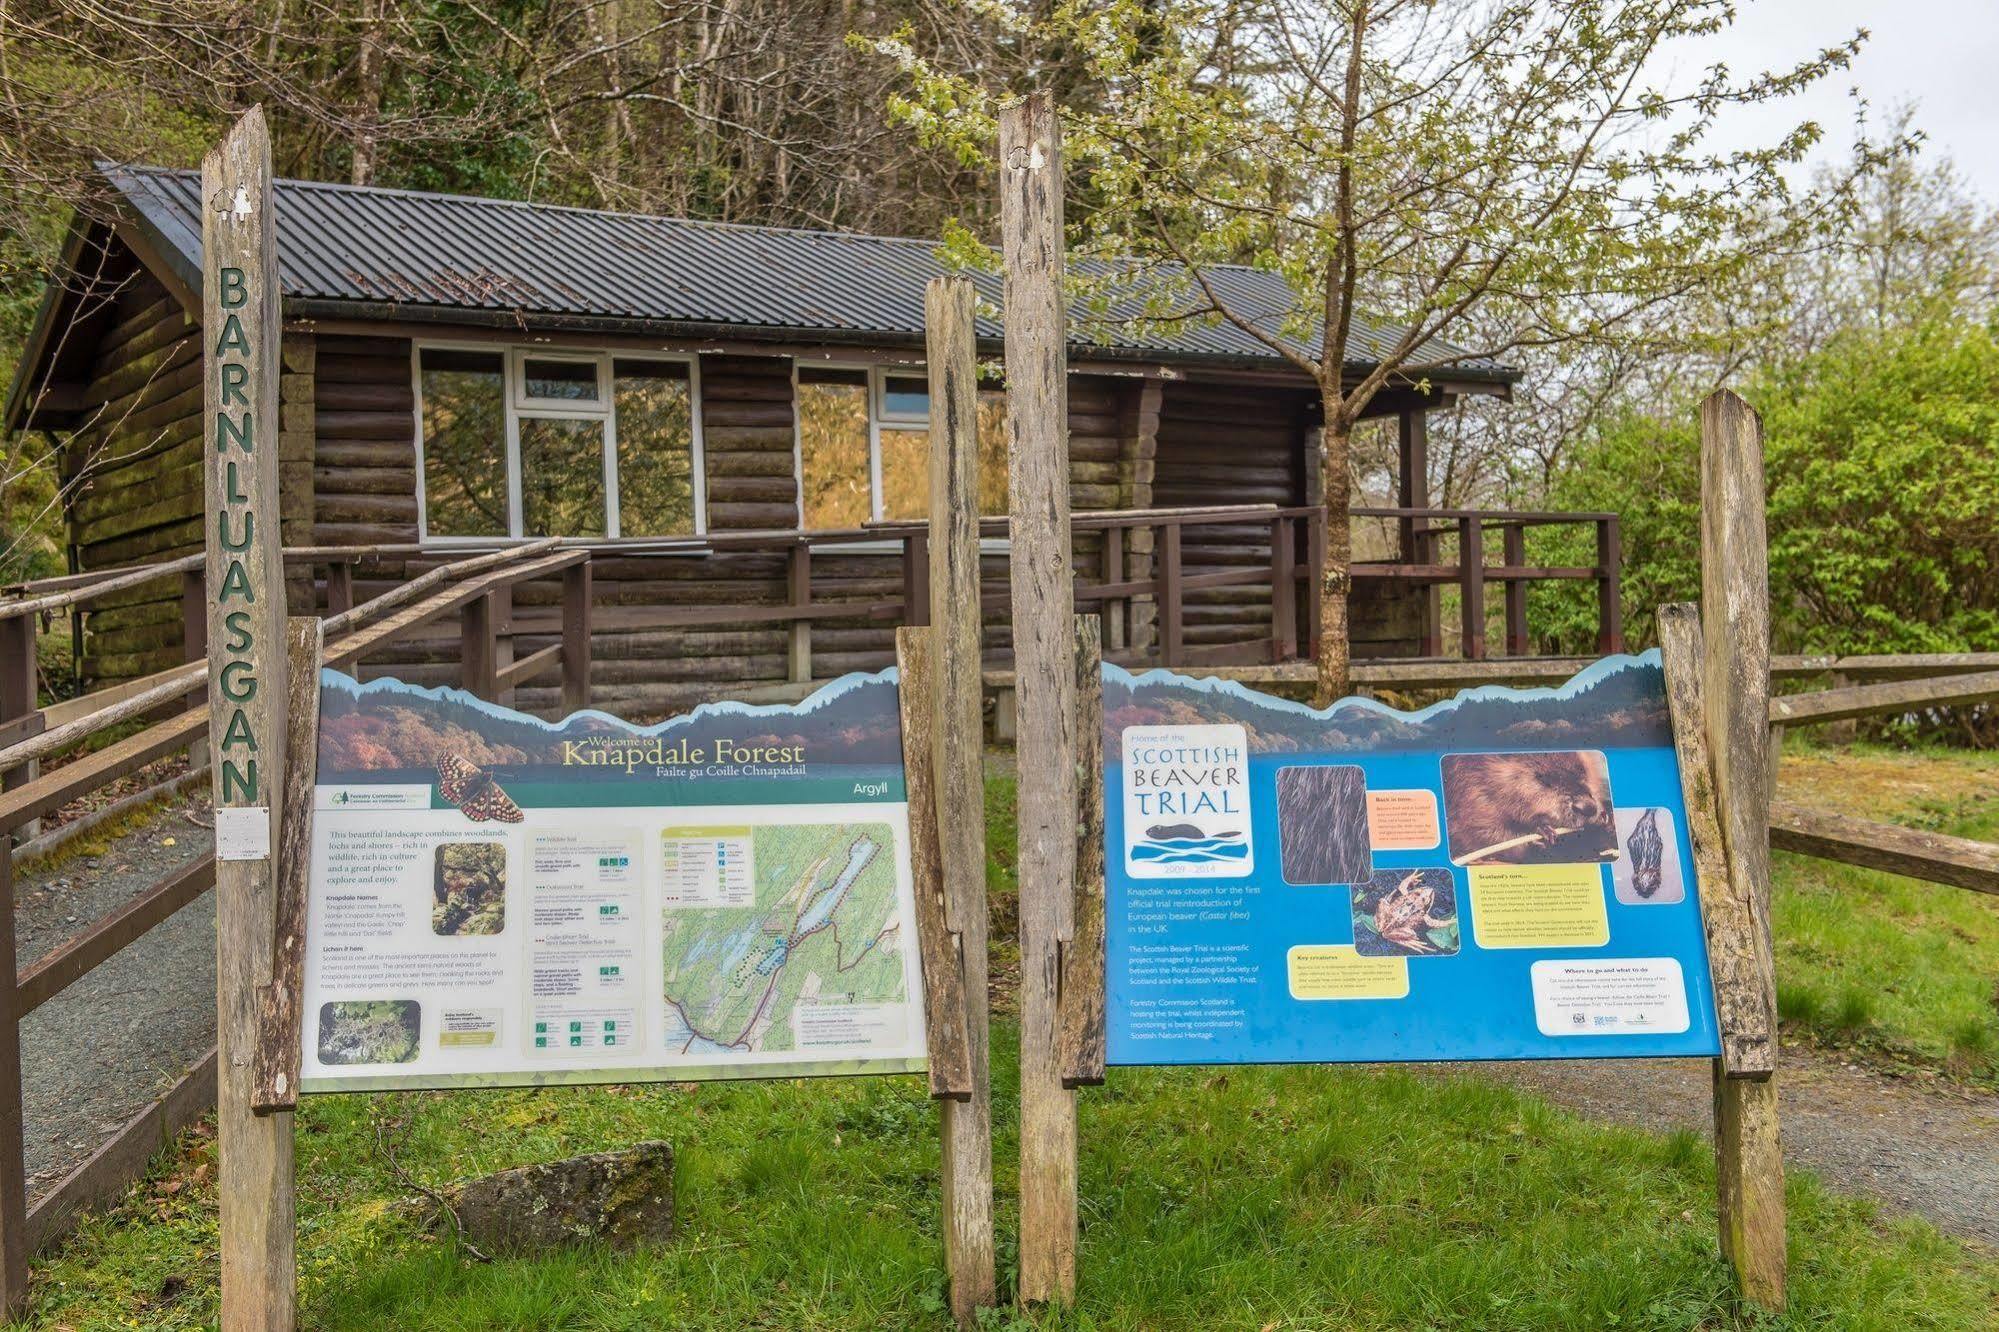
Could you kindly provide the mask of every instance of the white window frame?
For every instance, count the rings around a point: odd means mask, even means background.
[[[881,436],[883,430],[917,427],[929,430],[931,414],[894,413],[885,408],[886,382],[890,377],[921,379],[927,384],[927,367],[920,363],[914,366],[897,363],[801,360],[794,359],[792,376],[794,409],[794,468],[799,530],[806,531],[804,507],[806,490],[802,454],[802,422],[795,406],[798,400],[800,368],[866,375],[870,522],[886,522],[883,511]],[[873,553],[900,550],[901,542],[887,539],[879,542],[841,543],[835,550],[852,553]],[[1011,548],[1008,537],[981,538],[981,550],[986,553],[1005,553]]]
[[[687,368],[690,400],[690,469],[695,537],[707,534],[705,457],[699,358],[695,355],[648,351],[590,350],[451,340],[412,340],[411,363],[419,541],[428,546],[474,546],[535,540],[524,534],[519,422],[525,419],[598,421],[602,430],[601,464],[606,510],[606,534],[581,540],[665,540],[661,537],[624,537],[621,530],[614,361],[621,360],[679,364]],[[424,410],[421,359],[424,350],[454,350],[498,355],[502,360],[503,445],[507,492],[507,533],[485,536],[433,535],[429,532],[425,472]],[[598,399],[528,398],[524,367],[528,359],[592,363],[597,369]]]

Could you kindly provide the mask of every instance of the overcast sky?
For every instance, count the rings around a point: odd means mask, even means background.
[[[1719,57],[1741,76],[1755,70],[1785,68],[1863,27],[1871,34],[1852,67],[1778,107],[1742,108],[1731,113],[1743,143],[1768,142],[1801,119],[1817,119],[1827,132],[1821,153],[1839,157],[1852,142],[1853,89],[1868,101],[1870,121],[1878,126],[1897,103],[1914,102],[1917,127],[1926,133],[1925,157],[1949,156],[1986,204],[1999,206],[1999,0],[1741,0],[1735,26],[1673,62],[1684,76]]]

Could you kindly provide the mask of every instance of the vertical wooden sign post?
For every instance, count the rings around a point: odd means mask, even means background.
[[[1658,616],[1661,646],[1713,977],[1722,1054],[1713,1067],[1720,1241],[1746,1300],[1770,1310],[1783,1309],[1786,1277],[1784,1190],[1778,1123],[1776,994],[1769,910],[1769,618],[1761,426],[1755,412],[1725,389],[1710,396],[1702,406],[1702,604],[1661,606]]]
[[[1070,1303],[1074,1297],[1077,1208],[1075,1090],[1063,1084],[1060,1051],[1061,949],[1073,938],[1077,819],[1076,704],[1066,385],[1066,313],[1063,295],[1063,202],[1059,130],[1052,99],[1043,93],[1002,109],[999,128],[1002,248],[1005,267],[1005,359],[1009,404],[1012,617],[1018,709],[1018,857],[1021,960],[1021,1169],[1020,1296],[1023,1301]]]
[[[941,1101],[945,1233],[953,1314],[968,1325],[978,1309],[996,1304],[992,1185],[986,894],[983,807],[982,686],[975,293],[969,279],[943,277],[932,280],[926,292],[927,363],[932,409],[928,559],[933,602],[930,634],[929,733],[941,894],[952,965],[961,979],[969,1098]]]
[[[285,759],[285,601],[278,515],[278,396],[280,321],[269,135],[262,111],[246,112],[203,164],[203,260],[204,414],[207,421],[206,512],[210,724],[209,737],[215,809],[218,1021],[218,1139],[222,1327],[230,1332],[294,1327],[295,1273],[292,1119],[286,1112],[261,1117],[252,1111],[252,1082],[262,989],[270,980],[275,934],[275,860]]]

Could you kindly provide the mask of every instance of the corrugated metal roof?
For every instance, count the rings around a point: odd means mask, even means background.
[[[333,306],[365,307],[386,318],[538,317],[570,327],[595,321],[846,342],[921,340],[925,283],[945,270],[932,241],[704,222],[469,197],[281,179],[276,186],[282,289],[288,304],[331,315]],[[1084,353],[1227,362],[1281,362],[1276,353],[1242,329],[1221,321],[1190,320],[1167,331],[1102,324],[1078,309],[1076,349]],[[200,286],[200,205],[198,172],[108,165],[104,171],[191,286]],[[1235,310],[1260,312],[1272,328],[1293,303],[1280,276],[1232,266],[1211,271],[1210,279]],[[1417,358],[1424,362],[1455,361],[1454,374],[1511,381],[1518,372],[1435,342]],[[1369,366],[1387,346],[1391,331],[1364,323],[1356,327],[1350,361]],[[972,274],[984,297],[997,304],[1001,285],[995,275]],[[980,320],[980,336],[997,340],[1002,332],[996,321]]]

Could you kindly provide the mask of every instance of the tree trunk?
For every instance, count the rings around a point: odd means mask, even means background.
[[[1323,501],[1326,513],[1325,561],[1319,583],[1321,633],[1318,648],[1314,706],[1324,707],[1351,693],[1351,659],[1349,635],[1349,595],[1351,587],[1352,531],[1351,520],[1351,425],[1340,403],[1328,394],[1324,404],[1325,426],[1322,434],[1320,459]]]

